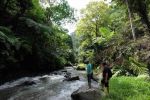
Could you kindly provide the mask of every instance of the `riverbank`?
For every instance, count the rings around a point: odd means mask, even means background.
[[[145,78],[129,77],[115,77],[111,79],[110,84],[110,92],[109,96],[104,97],[103,100],[150,100],[150,81],[143,79]]]
[[[0,80],[0,85],[4,84],[4,83],[16,80],[20,78],[27,77],[41,76],[46,74],[50,74],[51,72],[60,70],[62,69],[46,69],[48,70],[44,69],[30,69],[32,68],[28,69],[17,68],[13,68],[9,69],[11,68],[7,69],[0,70],[0,78],[1,82]]]

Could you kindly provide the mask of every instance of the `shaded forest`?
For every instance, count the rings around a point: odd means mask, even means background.
[[[68,31],[62,27],[62,23],[63,24],[67,22],[71,22],[75,20],[74,15],[74,9],[70,7],[67,1],[63,0],[59,2],[57,1],[49,2],[50,6],[45,8],[44,6],[40,6],[42,2],[39,2],[39,0],[1,0],[0,3],[0,39],[0,76],[1,82],[10,80],[17,77],[38,74],[36,73],[50,72],[54,70],[63,68],[66,65],[74,62],[72,43],[71,37],[67,34]]]

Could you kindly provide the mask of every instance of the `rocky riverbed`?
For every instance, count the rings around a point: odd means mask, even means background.
[[[87,86],[86,78],[84,77],[85,75],[85,71],[77,71],[70,67],[67,67],[66,69],[54,72],[50,74],[42,76],[30,77],[26,77],[10,82],[8,82],[0,86],[0,100],[71,100],[71,94],[75,91],[84,86]],[[72,77],[68,76],[70,78],[75,77],[79,77],[79,79],[77,78],[75,78],[75,80],[68,81],[68,78],[66,80],[66,73],[68,72],[72,75],[70,76]]]

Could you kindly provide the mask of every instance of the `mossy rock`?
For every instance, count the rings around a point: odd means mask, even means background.
[[[81,63],[77,65],[76,69],[79,70],[85,70],[86,66],[86,64],[82,63]]]

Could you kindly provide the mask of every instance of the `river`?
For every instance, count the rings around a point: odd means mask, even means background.
[[[58,71],[63,73],[59,74],[56,74],[58,75],[52,73],[47,75],[32,77],[26,77],[19,79],[16,80],[11,82],[8,82],[0,86],[0,100],[71,100],[71,98],[70,96],[72,92],[85,85],[87,85],[86,80],[83,76],[84,76],[85,72],[81,71],[77,71],[70,67],[68,67],[67,69],[66,67],[67,72],[71,72],[72,75],[78,75],[80,78],[80,80],[72,81],[62,81],[65,79],[63,71]],[[36,83],[37,84],[29,85],[20,85],[26,81],[32,81]]]

